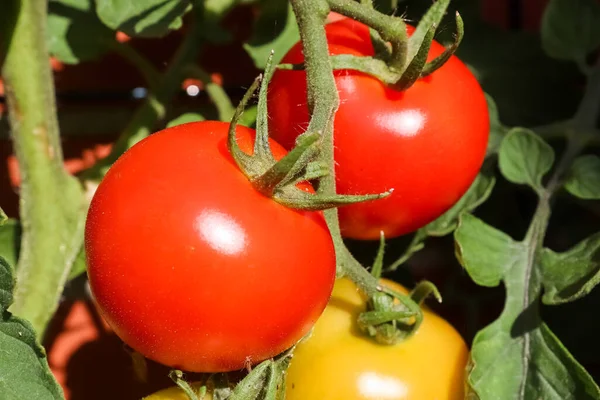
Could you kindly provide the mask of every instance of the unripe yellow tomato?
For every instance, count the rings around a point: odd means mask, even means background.
[[[347,279],[338,279],[327,308],[316,324],[311,335],[297,346],[288,370],[286,400],[464,400],[465,369],[468,359],[468,348],[460,335],[450,324],[427,308],[423,307],[424,318],[422,324],[414,336],[403,342],[392,346],[379,344],[362,333],[356,323],[358,315],[366,309],[367,298],[359,291],[354,283]],[[380,282],[389,288],[406,293],[406,289],[396,283],[384,279]]]

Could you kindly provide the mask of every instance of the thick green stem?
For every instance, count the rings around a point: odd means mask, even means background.
[[[329,174],[321,179],[318,190],[318,194],[335,195],[335,184],[333,124],[334,116],[339,104],[339,98],[331,66],[324,26],[325,20],[330,10],[326,0],[291,0],[297,20],[303,45],[308,86],[307,88],[308,106],[311,113],[311,119],[307,131],[318,132],[323,135],[322,149],[320,160],[329,165]],[[350,253],[343,242],[340,231],[337,209],[324,210],[325,217],[334,242],[338,267],[338,275],[347,276],[355,282],[366,295],[371,296],[377,292],[377,279],[370,275]]]
[[[79,184],[65,172],[60,144],[53,85],[45,36],[47,5],[47,0],[10,0],[4,6],[3,13],[11,13],[11,32],[4,32],[10,38],[3,70],[11,127],[11,134],[22,177],[20,196],[20,216],[23,230],[21,248],[17,269],[17,284],[11,311],[31,322],[38,334],[42,334],[56,307],[73,261],[82,244],[85,209]]]
[[[538,204],[525,238],[528,247],[533,252],[539,252],[542,248],[551,215],[551,200],[555,193],[561,188],[563,180],[574,159],[582,152],[591,138],[590,132],[594,131],[600,114],[600,66],[596,66],[590,73],[583,99],[569,127],[567,147],[545,188],[538,193],[539,197]],[[532,277],[534,264],[530,263],[525,275],[525,287],[529,287]],[[529,306],[531,301],[529,293],[525,293],[523,304],[524,308]]]
[[[157,122],[165,118],[167,105],[179,90],[184,76],[182,72],[186,65],[195,61],[199,53],[203,36],[203,28],[202,19],[203,13],[201,9],[197,9],[195,21],[181,46],[177,51],[173,59],[158,85],[156,85],[156,91],[150,93],[145,101],[137,110],[132,119],[116,141],[110,154],[81,175],[82,180],[97,182],[105,175],[111,165],[129,148],[152,133]]]

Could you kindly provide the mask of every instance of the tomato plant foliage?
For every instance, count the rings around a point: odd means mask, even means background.
[[[584,198],[585,188],[594,183],[596,174],[591,161],[586,165],[580,158],[574,163],[570,174],[563,161],[573,162],[573,156],[583,149],[588,129],[595,129],[597,110],[586,109],[590,101],[597,105],[598,98],[598,67],[589,71],[584,64],[581,69],[589,75],[588,87],[579,110],[573,120],[574,136],[568,137],[571,143],[562,158],[563,162],[554,168],[555,152],[545,141],[530,130],[519,128],[512,129],[502,140],[499,150],[499,169],[507,180],[516,184],[525,185],[538,194],[538,204],[524,239],[518,241],[471,215],[463,214],[455,234],[459,259],[476,283],[485,286],[496,286],[503,282],[506,290],[506,302],[503,312],[497,320],[476,335],[472,351],[473,364],[469,379],[470,387],[482,398],[501,398],[594,399],[600,398],[600,389],[540,318],[540,302],[550,305],[573,301],[588,293],[598,282],[598,234],[587,238],[566,252],[557,253],[543,246],[550,219],[550,199],[565,183],[571,192]],[[547,10],[544,37],[546,43],[556,40],[557,32],[550,29],[563,22],[555,12],[561,1],[553,1]],[[556,52],[548,51],[551,56],[560,57]],[[576,16],[587,20],[588,14]],[[552,177],[545,177],[553,169]]]
[[[271,134],[290,148],[309,125],[328,137],[327,112],[333,110],[333,89],[321,90],[328,75],[325,50],[319,59],[321,76],[304,81],[314,71],[318,37],[310,7],[321,4],[363,20],[360,24],[343,19],[324,28],[330,39],[338,34],[339,43],[330,43],[329,55],[351,54],[376,58],[391,54],[382,35],[361,25],[375,14],[367,2],[335,0],[137,0],[11,0],[0,15],[2,48],[22,53],[24,61],[10,72],[23,69],[25,85],[12,87],[11,76],[3,76],[9,107],[18,99],[19,120],[12,128],[24,174],[23,204],[51,204],[41,215],[7,220],[0,212],[0,399],[60,399],[64,396],[49,370],[37,327],[45,324],[13,315],[8,309],[19,300],[51,313],[56,304],[33,295],[24,302],[24,290],[16,290],[15,276],[20,273],[23,281],[54,282],[37,293],[61,293],[62,282],[86,271],[84,251],[75,256],[74,217],[62,213],[87,202],[78,190],[65,190],[53,102],[39,103],[33,100],[54,98],[47,73],[47,52],[32,56],[33,46],[7,46],[27,32],[11,17],[48,6],[47,18],[29,24],[34,33],[45,32],[49,54],[70,65],[99,59],[114,50],[138,68],[147,80],[148,93],[129,123],[121,135],[111,155],[80,177],[84,187],[93,189],[119,155],[164,125],[181,134],[166,142],[162,132],[132,148],[153,150],[144,163],[117,161],[92,206],[87,253],[91,283],[102,311],[125,341],[148,356],[177,368],[207,371],[238,369],[266,358],[234,388],[228,386],[213,397],[239,400],[281,398],[287,384],[290,397],[314,383],[316,367],[331,375],[331,381],[312,388],[349,390],[355,378],[347,378],[372,354],[357,353],[337,342],[324,345],[303,360],[312,343],[342,326],[328,312],[317,324],[315,336],[300,345],[286,385],[285,375],[293,350],[278,356],[305,334],[323,309],[333,278],[334,246],[340,272],[364,249],[352,241],[340,251],[335,225],[330,237],[322,214],[290,210],[255,192],[229,157],[224,140],[217,146],[206,137],[190,134],[191,127],[216,126],[214,121],[182,125],[207,118],[203,110],[172,112],[184,78],[199,79],[220,119],[229,121],[234,110],[225,90],[195,63],[205,43],[229,43],[247,28],[221,23],[238,5],[250,13],[251,26],[238,44],[248,61],[263,70],[269,59],[295,64],[278,70],[271,87],[268,117],[255,107],[242,124],[272,127]],[[600,231],[586,227],[575,232],[560,224],[576,206],[596,215],[600,189],[598,113],[600,109],[600,68],[597,63],[600,40],[600,4],[595,0],[548,0],[539,34],[493,29],[480,20],[481,1],[454,0],[451,5],[462,13],[466,35],[449,64],[400,93],[346,66],[331,73],[333,78],[350,83],[331,122],[337,124],[335,141],[323,140],[312,155],[338,152],[330,164],[308,163],[306,176],[322,178],[317,193],[328,195],[327,172],[336,165],[339,179],[347,162],[355,166],[352,182],[366,174],[368,158],[377,162],[368,172],[372,182],[399,168],[406,175],[392,186],[417,208],[428,202],[445,203],[433,213],[403,214],[411,229],[386,232],[393,235],[418,229],[388,271],[410,262],[415,253],[428,250],[426,238],[447,236],[455,241],[456,255],[469,277],[481,287],[504,287],[503,310],[489,326],[477,325],[466,378],[469,399],[600,399],[598,384],[582,365],[597,365],[597,339],[574,343],[574,331],[592,331],[589,312],[580,299],[597,297],[600,280]],[[354,153],[345,158],[340,130],[368,132],[383,108],[378,100],[407,101],[411,92],[438,82],[441,87],[421,97],[418,109],[429,107],[428,122],[437,120],[440,136],[415,147],[408,136],[397,146],[405,152],[387,154],[396,148],[388,142],[366,157],[375,140],[371,132],[364,144],[351,137]],[[206,225],[226,227],[200,244],[197,230],[186,236],[187,211],[199,205],[201,197],[238,184],[259,204],[277,209],[276,216],[248,206],[249,198],[233,192],[220,193],[219,206],[230,204],[238,219],[252,219],[244,244],[266,238],[249,258],[237,258],[220,240],[233,232],[217,212]],[[424,48],[437,56],[452,46],[455,24],[442,17],[450,1],[439,0],[426,12],[431,2],[376,0],[375,6],[415,24],[426,15],[416,34],[405,42],[412,64]],[[163,74],[132,47],[116,41],[117,31],[138,38],[161,38],[180,28],[184,39]],[[386,211],[385,219],[397,218],[400,210],[385,209],[386,199],[340,208],[341,224],[362,207]],[[373,351],[408,352],[411,341],[388,348],[370,342],[351,329],[350,339]],[[409,369],[398,354],[395,372],[430,374],[434,361]],[[559,327],[551,316],[567,304],[578,310]],[[517,195],[519,221],[498,222]],[[348,302],[335,296],[328,309],[348,314]],[[379,227],[358,226],[359,234],[378,238]],[[488,143],[468,135],[474,123],[486,138]],[[378,193],[391,188],[385,185],[359,189],[363,193]],[[437,42],[429,49],[421,41],[435,32]],[[429,357],[432,346],[426,344],[414,360]],[[459,97],[476,106],[457,110]],[[359,77],[372,85],[356,93]],[[474,92],[460,94],[467,77]],[[347,297],[365,303],[353,287]],[[468,304],[477,303],[468,292],[460,294]],[[162,393],[166,396],[185,396],[181,390]],[[302,231],[307,214],[313,230]],[[31,273],[31,259],[43,266]],[[464,350],[461,340],[457,349],[463,364]],[[289,101],[272,100],[284,92]],[[387,242],[395,250],[402,239]],[[21,29],[17,38],[11,37],[13,27]],[[422,340],[425,330],[408,340]],[[323,212],[329,224],[334,211]],[[326,359],[333,349],[339,358]],[[250,149],[247,136],[240,146]],[[224,137],[226,124],[217,128]]]
[[[34,398],[42,400],[58,399],[62,397],[62,391],[50,371],[44,349],[39,343],[35,332],[28,322],[11,314],[8,310],[13,301],[13,293],[15,280],[13,267],[0,255],[0,346],[1,350],[0,355],[0,392],[4,398],[18,400],[22,400]],[[2,211],[0,211],[0,224],[4,223]]]

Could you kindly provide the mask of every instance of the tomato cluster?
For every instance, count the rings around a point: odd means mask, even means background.
[[[450,325],[425,307],[423,325],[407,342],[383,347],[361,334],[355,320],[366,307],[366,299],[351,281],[339,279],[332,294],[335,276],[335,251],[322,212],[294,210],[279,204],[255,190],[227,150],[227,123],[209,121],[186,124],[163,130],[136,144],[113,165],[92,199],[86,227],[86,250],[91,288],[103,316],[123,340],[145,356],[169,366],[195,372],[235,371],[272,357],[291,347],[314,327],[312,334],[297,346],[287,377],[287,399],[463,399],[463,379],[469,351],[461,337]],[[344,206],[339,211],[343,235],[359,239],[377,239],[382,230],[389,238],[416,230],[441,215],[463,195],[478,173],[486,151],[489,123],[485,96],[474,77],[459,59],[453,56],[441,68],[403,92],[372,77],[349,69],[334,71],[341,104],[335,117],[334,132],[337,189],[340,194],[369,194],[395,189],[387,199]],[[306,76],[303,71],[277,70],[269,87],[270,130],[275,141],[269,142],[276,159],[281,159],[310,121],[306,101]],[[367,26],[344,18],[326,25],[330,54],[374,55]],[[255,131],[238,125],[236,135],[242,151],[252,153]],[[298,42],[283,59],[284,63],[303,63],[302,45]],[[172,389],[149,398],[179,398],[183,392]],[[445,50],[435,41],[428,56],[431,61]],[[402,292],[407,290],[388,281],[383,282]]]
[[[407,90],[399,91],[364,73],[348,70],[335,70],[335,79],[341,103],[334,119],[334,149],[337,191],[342,194],[357,194],[380,193],[393,189],[392,195],[385,199],[344,206],[339,209],[340,226],[345,237],[359,239],[378,239],[382,229],[388,238],[411,232],[434,220],[452,206],[467,190],[475,178],[482,164],[486,151],[489,132],[489,118],[485,96],[475,77],[457,57],[452,56],[442,67],[429,76],[419,80]],[[293,147],[296,137],[308,126],[309,116],[306,97],[306,72],[298,70],[278,70],[274,75],[269,88],[270,127],[273,138],[287,148]],[[351,19],[342,19],[325,26],[331,55],[348,54],[358,56],[374,56],[374,51],[367,26]],[[299,41],[283,58],[282,63],[299,64],[303,62],[302,45]],[[443,46],[434,41],[430,50],[429,61],[438,56],[445,50]]]

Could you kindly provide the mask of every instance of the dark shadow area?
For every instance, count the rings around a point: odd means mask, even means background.
[[[516,339],[539,328],[542,322],[539,311],[539,306],[540,302],[539,297],[530,303],[519,315],[515,320],[511,328],[510,335],[511,333],[511,338]]]

